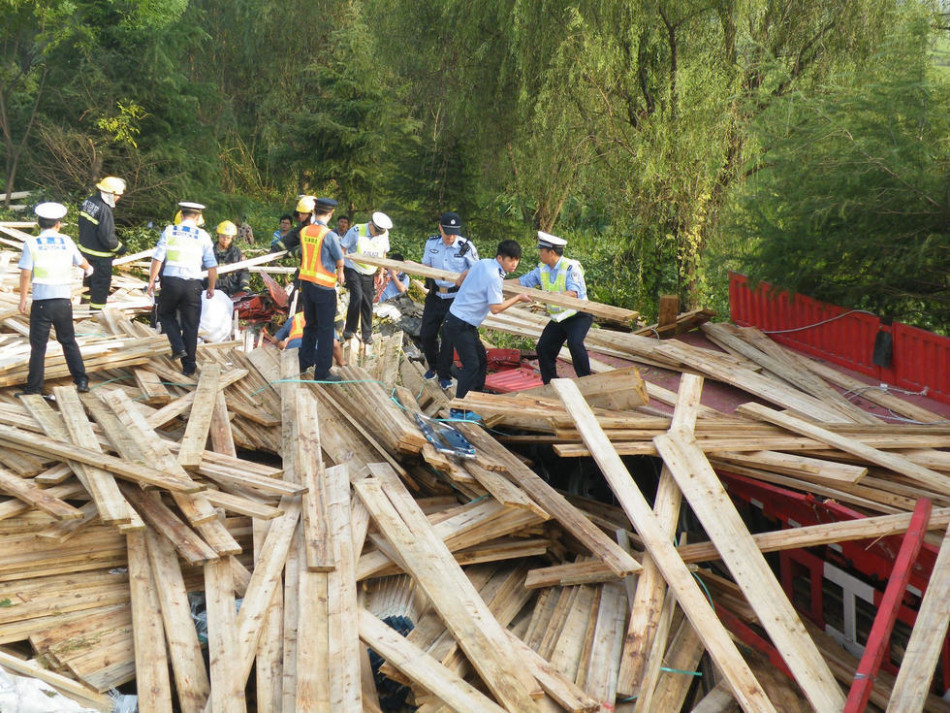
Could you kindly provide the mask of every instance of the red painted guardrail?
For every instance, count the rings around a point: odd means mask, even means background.
[[[869,376],[882,383],[913,391],[927,390],[927,397],[950,404],[950,338],[896,322],[890,324],[867,312],[852,310],[816,300],[806,296],[777,290],[767,283],[761,282],[753,289],[747,276],[730,272],[729,288],[731,321],[740,326],[753,326],[769,334],[775,341],[805,353]],[[889,340],[890,350],[884,347]],[[879,356],[875,360],[876,345]]]

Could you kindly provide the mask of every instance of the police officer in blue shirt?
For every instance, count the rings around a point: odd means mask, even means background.
[[[78,345],[75,338],[71,301],[73,277],[73,266],[82,266],[87,277],[94,275],[94,269],[82,255],[70,237],[59,233],[59,229],[68,210],[63,204],[49,202],[36,205],[35,211],[41,231],[37,237],[30,237],[24,243],[23,250],[18,266],[20,270],[19,287],[19,312],[30,316],[29,342],[31,347],[27,385],[17,396],[42,393],[45,371],[45,358],[51,327],[55,326],[57,339],[61,345],[66,363],[79,392],[89,392],[88,380]],[[27,295],[32,280],[32,306],[27,310]]]
[[[445,320],[443,331],[443,350],[456,351],[462,364],[455,397],[462,398],[470,391],[479,391],[483,389],[487,371],[487,356],[478,334],[478,328],[489,313],[497,314],[520,302],[531,302],[531,297],[521,294],[504,299],[502,285],[505,275],[516,270],[522,254],[521,245],[513,240],[503,240],[498,246],[495,258],[479,260],[467,273]],[[478,418],[473,412],[451,409],[450,417],[474,420]]]
[[[572,309],[547,304],[547,310],[551,319],[542,332],[536,347],[542,382],[547,385],[556,375],[556,358],[566,340],[576,375],[580,377],[591,374],[589,358],[584,341],[593,321],[592,315]],[[536,288],[540,287],[543,291],[561,293],[583,300],[588,299],[582,266],[577,261],[563,257],[566,240],[542,231],[537,232],[540,263],[536,268],[519,279],[521,286]]]
[[[208,233],[197,225],[205,206],[191,202],[179,202],[182,219],[180,224],[166,226],[153,253],[146,295],[153,296],[157,277],[164,261],[157,313],[163,330],[167,335],[171,349],[171,359],[181,359],[183,375],[189,376],[195,373],[198,329],[201,311],[201,294],[203,290],[202,269],[207,269],[207,298],[213,298],[217,274],[217,264],[212,241]]]
[[[461,277],[455,281],[427,279],[428,294],[425,301],[420,330],[421,346],[429,367],[425,379],[432,379],[438,376],[441,387],[447,390],[451,385],[450,371],[453,359],[452,349],[439,348],[439,332],[463,281]],[[453,212],[446,212],[441,215],[438,236],[430,237],[425,243],[422,265],[463,274],[478,261],[477,251],[473,243],[461,235],[461,221],[459,215]]]

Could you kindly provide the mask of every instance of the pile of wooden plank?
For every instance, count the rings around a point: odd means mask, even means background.
[[[47,386],[56,401],[11,395],[23,378],[24,319],[7,311],[0,333],[0,630],[0,666],[41,678],[94,711],[111,709],[110,691],[136,691],[140,711],[399,711],[386,691],[395,689],[419,711],[816,711],[870,710],[949,711],[928,689],[946,638],[950,568],[950,471],[943,418],[888,394],[866,396],[917,424],[887,422],[841,396],[855,386],[743,329],[706,325],[721,351],[606,329],[592,330],[591,347],[601,353],[681,374],[675,392],[643,380],[636,366],[615,369],[600,362],[597,375],[508,396],[473,394],[453,402],[401,353],[399,336],[379,341],[371,354],[353,355],[339,385],[301,380],[295,353],[232,343],[200,347],[198,375],[184,378],[167,357],[167,346],[128,309],[77,316],[93,392],[81,395],[54,369],[60,356],[49,350]],[[896,680],[855,658],[798,615],[762,554],[778,550],[897,535],[940,551]],[[866,517],[789,531],[751,533],[721,484],[716,468],[845,502]],[[610,504],[559,492],[517,449],[524,442],[553,449],[566,469],[589,457],[613,495]],[[456,424],[476,449],[476,458],[456,460],[434,450],[414,424],[414,411],[440,417],[453,404],[479,412],[487,425]],[[713,379],[749,394],[749,403],[728,414],[701,403],[704,384]],[[645,498],[624,454],[656,456],[662,465],[655,496]],[[709,540],[684,543],[676,527],[687,504]],[[544,325],[532,312],[517,310],[499,327],[526,334]],[[772,660],[737,642],[738,627],[757,632]],[[15,305],[10,279],[0,279],[0,301]],[[894,567],[896,583],[914,560],[910,553]]]

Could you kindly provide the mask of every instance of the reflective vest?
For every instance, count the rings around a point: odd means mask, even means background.
[[[305,325],[303,312],[297,312],[292,319],[290,332],[288,336],[288,340],[298,339],[302,338]]]
[[[356,246],[356,252],[369,256],[376,257],[383,257],[382,252],[376,249],[377,239],[382,238],[384,233],[374,237],[369,234],[368,224],[361,224],[357,226],[358,232],[358,238]],[[353,261],[353,265],[358,272],[365,275],[371,275],[375,274],[378,268],[374,266]]]
[[[565,258],[561,258],[561,267],[558,271],[556,280],[551,281],[551,269],[545,270],[546,266],[542,263],[539,267],[541,286],[544,291],[565,293],[567,273],[571,266],[580,271],[580,275],[583,276],[582,268],[579,262]],[[547,310],[552,319],[556,322],[560,322],[576,314],[577,310],[548,304]]]
[[[299,276],[301,280],[307,281],[322,287],[333,288],[336,284],[336,273],[325,268],[322,262],[321,255],[324,238],[331,231],[325,225],[317,224],[311,224],[300,230],[301,266]]]
[[[201,238],[202,230],[196,227],[185,225],[172,226],[166,245],[166,260],[168,265],[195,271],[201,271],[203,263],[203,255],[204,249]]]
[[[26,246],[30,251],[33,261],[32,276],[32,282],[36,284],[57,285],[68,285],[72,282],[73,274],[72,269],[73,265],[74,253],[70,246],[71,240],[65,236],[52,232],[27,241]]]

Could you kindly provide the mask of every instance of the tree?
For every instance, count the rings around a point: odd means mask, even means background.
[[[914,13],[860,72],[831,79],[819,92],[790,94],[761,118],[758,128],[764,146],[763,167],[749,184],[732,225],[747,239],[748,252],[741,256],[751,275],[782,287],[853,307],[863,308],[944,331],[950,321],[950,287],[946,278],[950,264],[950,199],[946,190],[950,179],[950,123],[944,110],[950,97],[949,78],[932,67],[929,49],[932,41],[929,16]]]

